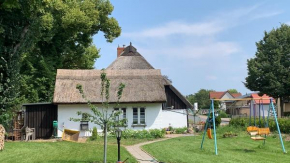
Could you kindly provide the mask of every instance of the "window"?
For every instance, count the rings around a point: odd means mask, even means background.
[[[133,108],[133,124],[138,124],[138,108]]]
[[[126,119],[126,108],[122,108],[123,116],[122,114],[123,117],[121,118]]]
[[[137,124],[141,125],[145,125],[146,123],[145,108],[143,107],[139,108],[135,107],[137,108],[133,108],[133,125],[137,125]]]
[[[140,124],[145,124],[145,108],[140,108]]]
[[[119,116],[118,118],[117,116],[115,120],[118,121],[121,119],[126,119],[126,108],[114,108],[114,111],[122,111],[122,112]]]

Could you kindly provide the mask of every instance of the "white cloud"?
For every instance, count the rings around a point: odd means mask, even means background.
[[[169,37],[173,35],[184,35],[190,37],[209,37],[214,36],[228,29],[236,26],[244,22],[253,21],[259,19],[266,18],[278,15],[284,12],[282,11],[271,11],[263,12],[265,11],[260,12],[261,8],[260,9],[261,3],[253,6],[241,8],[230,11],[218,13],[202,21],[193,23],[185,22],[177,20],[162,24],[161,25],[145,29],[140,31],[130,32],[124,32],[121,36],[133,39],[155,38],[156,39]]]
[[[272,11],[274,12],[269,12],[257,14],[253,16],[251,20],[259,19],[272,17],[278,15],[282,14],[284,12],[280,11]]]
[[[290,25],[290,21],[288,22],[287,22],[284,24]]]
[[[167,46],[161,47],[163,46],[157,48],[153,47],[152,49],[147,49],[139,48],[138,50],[143,53],[147,55],[157,55],[155,54],[164,55],[170,57],[176,57],[180,59],[205,59],[209,57],[215,58],[228,56],[238,52],[240,48],[239,45],[233,42],[225,42],[212,41],[208,42],[204,42],[201,44],[192,43],[192,44],[189,43],[185,45],[181,46]]]
[[[142,31],[138,32],[126,33],[123,34],[124,37],[131,37],[129,38],[136,37],[144,37],[142,38],[151,37],[156,38],[161,37],[165,37],[178,34],[188,35],[197,36],[206,36],[213,35],[225,29],[222,24],[218,21],[214,21],[197,23],[192,23],[192,24],[179,21],[175,21],[164,24],[158,27],[154,27],[150,29],[146,29]]]

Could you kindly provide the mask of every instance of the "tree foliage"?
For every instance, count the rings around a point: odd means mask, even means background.
[[[99,57],[99,51],[93,44],[92,36],[102,31],[108,42],[111,42],[120,35],[121,29],[114,18],[108,16],[113,12],[113,7],[109,0],[75,0],[71,1],[51,0],[0,0],[0,73],[1,77],[0,100],[1,110],[6,110],[15,107],[20,99],[27,102],[35,102],[52,101],[56,71],[56,69],[86,69],[93,68],[95,59]]]
[[[87,100],[87,103],[91,110],[93,114],[80,111],[76,112],[79,116],[85,114],[85,120],[89,121],[100,126],[103,130],[104,134],[104,163],[106,163],[107,139],[107,131],[112,129],[112,128],[117,126],[118,127],[124,126],[127,121],[127,119],[121,119],[117,121],[116,120],[118,116],[123,112],[119,111],[115,111],[109,112],[110,104],[110,81],[107,77],[103,69],[103,71],[101,74],[101,90],[100,94],[102,98],[104,101],[102,102],[102,106],[103,107],[99,108],[91,103],[86,97],[84,92],[82,88],[82,85],[78,84],[76,87],[79,91],[83,98]],[[120,83],[118,89],[117,94],[117,98],[118,100],[114,107],[117,107],[122,96],[123,90],[126,86],[122,83]],[[69,119],[76,122],[81,121],[82,121],[84,117],[80,118],[71,118]]]
[[[274,29],[269,32],[265,32],[263,39],[256,43],[257,51],[254,58],[248,59],[247,63],[248,69],[248,76],[246,77],[245,86],[249,89],[253,91],[258,91],[262,94],[266,94],[271,96],[275,98],[281,98],[281,104],[283,104],[283,99],[290,96],[290,34],[290,26],[283,24],[278,28]]]
[[[233,93],[240,93],[235,89],[228,89],[228,92],[232,94]]]
[[[209,92],[214,92],[214,90],[212,90],[200,89],[198,92],[193,95],[192,94],[187,96],[186,96],[190,103],[191,102],[193,105],[196,101],[198,104],[199,109],[209,109],[210,107],[211,102],[209,98]]]

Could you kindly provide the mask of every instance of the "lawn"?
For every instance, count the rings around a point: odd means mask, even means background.
[[[122,138],[121,141],[121,145],[126,146],[137,144],[145,142],[154,140],[158,140],[159,139],[153,138],[142,138],[144,139],[130,138],[126,139]],[[113,145],[117,145],[117,141],[115,137],[108,137],[107,141],[109,145],[110,144]],[[104,140],[102,139],[104,138],[98,138],[97,140],[93,141],[88,140],[88,141],[86,142],[91,143],[102,145]]]
[[[275,134],[267,138],[265,147],[263,144],[263,141],[255,141],[251,140],[249,136],[244,132],[240,132],[235,128],[225,127],[227,128],[220,128],[217,138],[218,150],[218,156],[215,155],[214,144],[214,139],[210,140],[206,136],[204,144],[204,148],[202,151],[200,148],[202,137],[202,135],[196,136],[184,137],[176,138],[143,146],[142,148],[154,156],[157,160],[161,162],[172,163],[181,163],[200,162],[204,163],[209,162],[253,162],[257,163],[259,162],[263,163],[268,162],[289,162],[290,158],[290,154],[283,154],[278,136]],[[222,138],[222,133],[232,130],[237,133],[238,133],[238,137],[226,138]],[[290,151],[290,142],[284,142],[285,148]]]
[[[39,162],[62,163],[77,163],[102,162],[103,158],[103,147],[101,144],[91,143],[81,143],[67,142],[63,141],[61,142],[6,142],[4,151],[0,152],[0,162],[7,163],[28,163]],[[117,145],[108,145],[108,153],[107,158],[108,162],[116,162],[117,158]],[[137,162],[126,150],[123,146],[121,149],[121,159],[124,160],[129,157],[128,163],[133,162]]]

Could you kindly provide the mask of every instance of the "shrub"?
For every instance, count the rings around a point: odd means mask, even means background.
[[[237,134],[232,132],[227,132],[223,134],[223,138],[227,138],[237,136]]]
[[[163,138],[165,136],[166,130],[164,129],[160,130],[160,129],[142,130],[138,130],[136,131],[131,129],[127,129],[122,132],[122,136],[124,139],[131,138],[136,138],[141,139],[148,138],[146,139],[155,138]]]
[[[181,128],[176,128],[174,129],[176,134],[182,134],[187,131],[187,127],[183,127]]]
[[[149,129],[150,135],[154,138],[163,138],[165,135],[166,131],[163,129],[161,130],[157,129],[151,129],[150,131]]]
[[[92,136],[91,135],[90,140],[97,140],[98,136],[97,129],[96,127],[93,127]]]
[[[228,118],[228,116],[224,111],[220,111],[219,115],[221,119],[222,118]]]
[[[283,133],[290,133],[290,118],[278,118],[279,128],[280,126],[280,131]],[[229,124],[231,126],[238,126],[246,128],[248,125],[249,127],[249,118],[232,118]],[[271,132],[276,131],[277,131],[276,122],[275,124],[275,119],[272,117],[271,116],[268,123],[268,127],[269,127]],[[264,121],[262,117],[261,118],[261,126],[259,127],[265,127]],[[255,120],[257,127],[259,124],[259,118],[256,118]],[[251,124],[254,125],[254,118],[251,118]],[[267,120],[267,117],[264,118]]]

